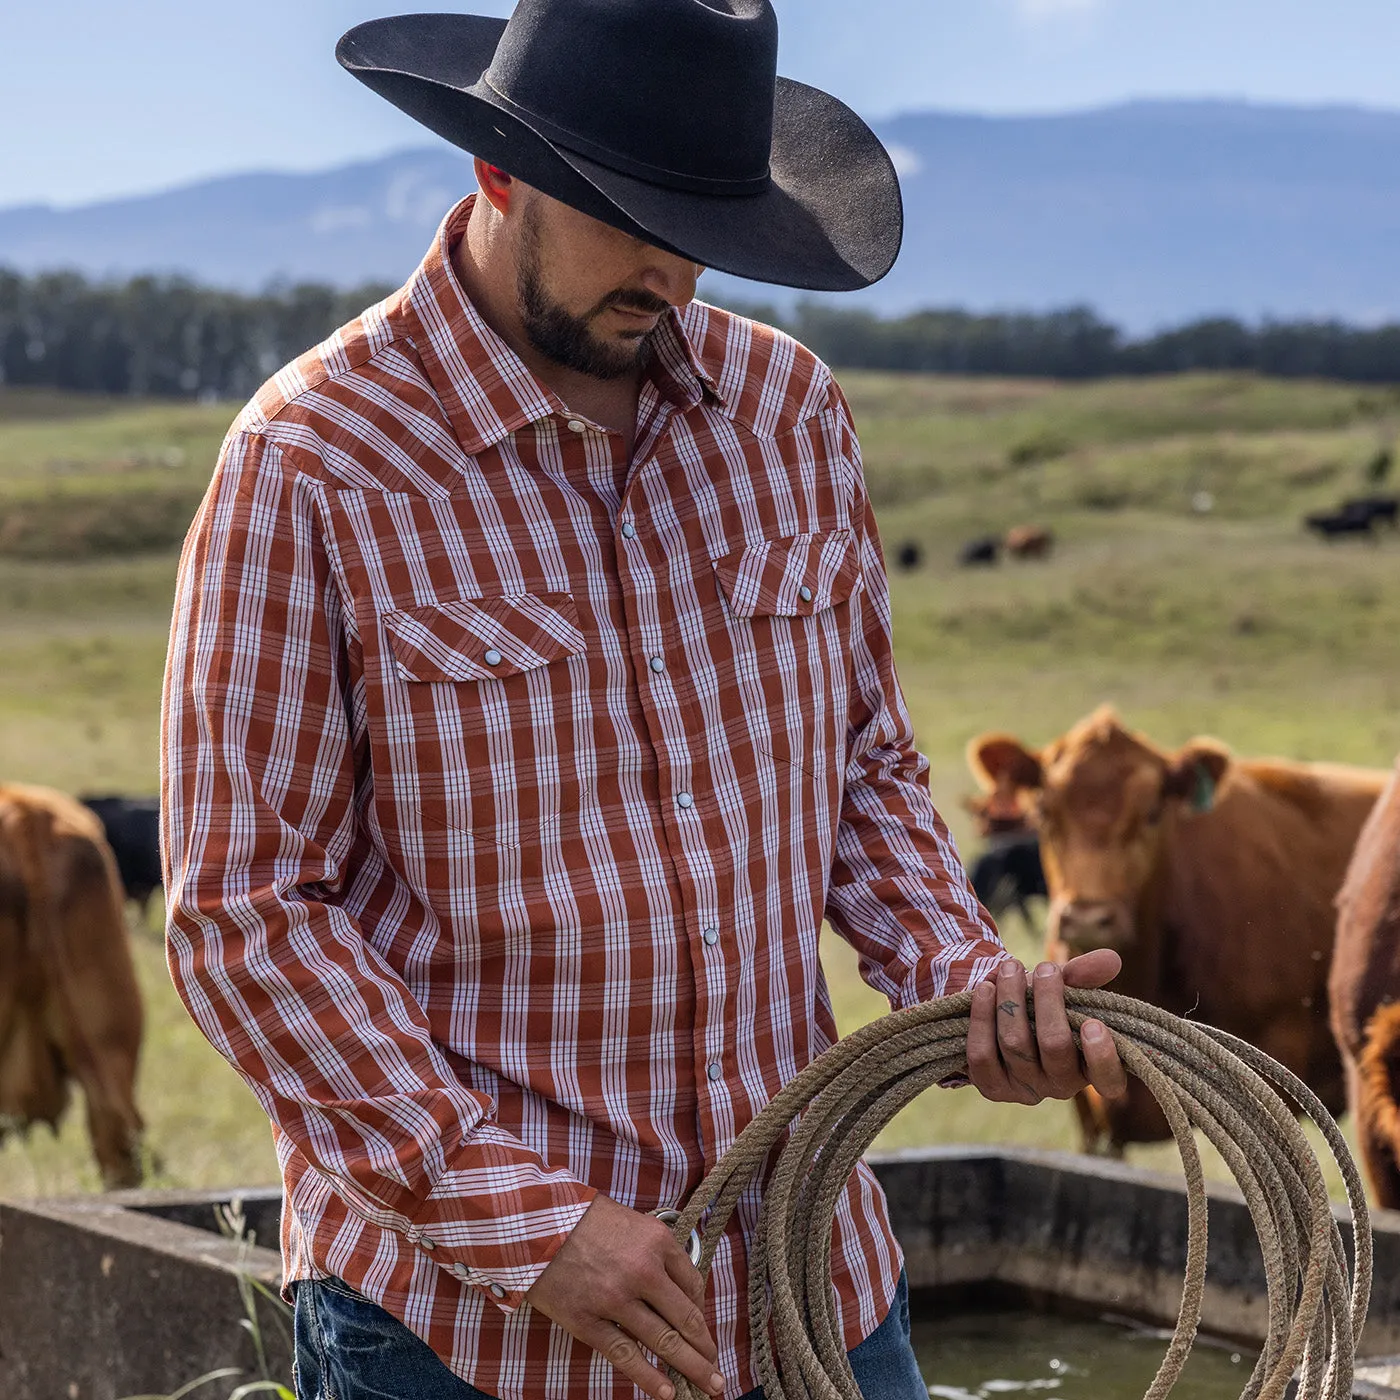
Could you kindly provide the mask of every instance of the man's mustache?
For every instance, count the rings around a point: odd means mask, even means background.
[[[618,291],[604,298],[593,314],[597,315],[610,308],[615,308],[650,315],[661,315],[670,309],[670,302],[653,294],[640,290],[636,291]]]

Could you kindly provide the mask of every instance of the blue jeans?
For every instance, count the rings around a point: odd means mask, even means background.
[[[336,1279],[301,1282],[295,1285],[296,1394],[299,1400],[492,1400],[454,1375],[429,1347],[395,1318]],[[848,1354],[854,1375],[867,1400],[929,1400],[911,1345],[907,1281],[902,1275],[893,1305],[881,1325]],[[763,1390],[755,1390],[742,1400],[763,1400]]]

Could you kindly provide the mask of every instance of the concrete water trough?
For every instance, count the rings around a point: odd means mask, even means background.
[[[218,1233],[216,1213],[235,1193],[142,1192],[49,1201],[0,1201],[0,1396],[5,1400],[116,1400],[136,1394],[165,1394],[217,1367],[236,1366],[253,1376],[257,1360],[245,1318],[243,1275],[276,1290],[280,1271],[275,1247],[280,1193],[259,1189],[238,1194],[255,1245],[237,1244]],[[920,1151],[873,1159],[890,1201],[919,1309],[984,1307],[1108,1314],[1162,1328],[1175,1320],[1185,1262],[1186,1194],[1176,1179],[1071,1155],[968,1147]],[[1266,1316],[1263,1268],[1251,1221],[1239,1193],[1226,1186],[1211,1187],[1209,1281],[1205,1316],[1215,1337],[1249,1346],[1263,1338]],[[1400,1400],[1400,1212],[1376,1217],[1376,1278],[1356,1395],[1361,1400]],[[270,1372],[290,1376],[290,1347],[276,1308],[255,1294]],[[1350,1247],[1348,1218],[1342,1212],[1343,1233]]]

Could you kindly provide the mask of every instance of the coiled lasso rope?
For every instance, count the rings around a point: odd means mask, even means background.
[[[1370,1225],[1360,1178],[1339,1130],[1316,1096],[1290,1072],[1238,1038],[1108,991],[1065,991],[1075,1037],[1085,1019],[1098,1019],[1111,1030],[1125,1068],[1144,1083],[1164,1110],[1182,1157],[1188,1186],[1188,1253],[1182,1306],[1166,1356],[1144,1400],[1163,1400],[1181,1375],[1201,1320],[1207,1253],[1206,1191],[1193,1128],[1199,1128],[1225,1159],[1243,1192],[1261,1243],[1268,1288],[1268,1337],[1241,1400],[1282,1400],[1295,1371],[1300,1374],[1296,1400],[1351,1400],[1355,1348],[1369,1301],[1372,1260]],[[749,1258],[749,1309],[755,1368],[768,1400],[861,1400],[837,1325],[830,1271],[831,1230],[837,1203],[859,1158],[896,1113],[929,1087],[965,1070],[971,992],[889,1015],[842,1040],[806,1068],[749,1124],[679,1215],[673,1229],[681,1242],[698,1230],[703,1273],[740,1197],[793,1127],[772,1168]],[[1283,1094],[1316,1122],[1343,1174],[1354,1221],[1354,1268],[1351,1275],[1319,1163]],[[678,1400],[702,1400],[687,1379],[672,1371]]]

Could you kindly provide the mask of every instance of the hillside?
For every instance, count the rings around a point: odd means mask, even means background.
[[[1362,488],[1365,463],[1400,434],[1400,392],[1237,376],[1196,376],[1080,384],[844,374],[861,431],[867,471],[889,555],[907,541],[923,548],[923,567],[892,576],[898,662],[920,743],[931,758],[933,794],[961,840],[971,840],[958,800],[972,785],[962,759],[967,739],[991,727],[1043,743],[1105,700],[1164,745],[1209,732],[1244,752],[1389,764],[1400,747],[1400,534],[1369,544],[1326,545],[1302,533],[1299,516]],[[0,390],[0,776],[80,790],[155,791],[159,695],[179,537],[203,487],[232,408],[93,400]],[[154,930],[136,939],[152,1026],[141,1094],[167,1185],[253,1184],[276,1175],[266,1127],[252,1098],[197,1036],[171,992]],[[994,1110],[973,1096],[950,1096],[914,1107],[885,1137],[886,1146],[937,1139],[1069,1146],[1073,1139],[1068,1108]],[[0,1191],[53,1193],[94,1186],[77,1114],[55,1142],[42,1135],[0,1147]],[[1030,519],[1053,526],[1060,543],[1051,561],[968,572],[953,562],[964,539]],[[842,1022],[849,1028],[879,1010],[878,999],[857,984],[850,952],[834,944],[828,958]],[[1019,956],[1035,958],[1036,944],[1013,922],[1005,933]],[[1171,1166],[1172,1147],[1132,1152],[1136,1163]]]
[[[1081,302],[1135,332],[1222,311],[1250,318],[1336,317],[1361,323],[1400,318],[1400,288],[1392,274],[1400,213],[1400,113],[1341,108],[1304,109],[1219,102],[1151,102],[1051,117],[989,117],[923,112],[876,123],[901,168],[909,227],[905,250],[892,275],[863,299],[888,312],[933,305],[1042,310]],[[345,286],[408,276],[444,210],[472,184],[466,157],[444,144],[310,175],[245,174],[145,196],[63,210],[40,206],[0,209],[0,263],[24,271],[68,265],[93,274],[181,271],[211,285],[254,289],[273,279],[326,281]],[[753,286],[712,275],[708,295],[765,299]]]

